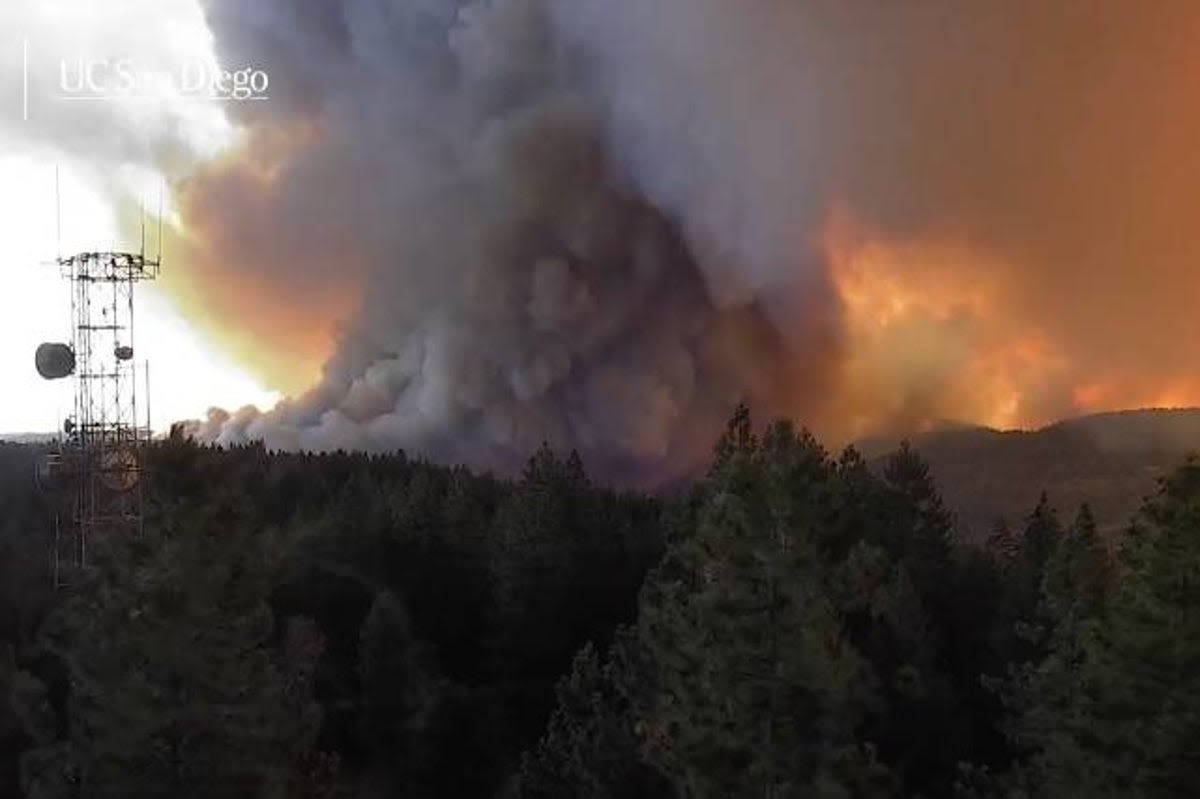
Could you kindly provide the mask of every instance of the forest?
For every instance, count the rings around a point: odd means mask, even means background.
[[[215,449],[174,434],[145,450],[145,527],[139,536],[96,543],[87,574],[56,591],[48,569],[49,499],[34,486],[37,446],[0,445],[0,798],[207,797],[582,799],[1164,797],[1200,796],[1200,463],[1190,458],[1164,479],[1115,541],[1099,534],[1088,506],[1057,509],[1045,494],[1021,525],[998,525],[984,543],[963,537],[919,453],[906,445],[877,463],[851,449],[835,454],[787,421],[758,427],[740,407],[715,445],[706,474],[669,496],[612,490],[590,476],[578,455],[541,448],[514,479],[434,464],[403,454],[280,454],[255,446]]]

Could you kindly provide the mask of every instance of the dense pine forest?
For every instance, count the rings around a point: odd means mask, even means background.
[[[500,797],[504,799],[789,797],[1182,797],[1200,794],[1200,462],[1188,461],[1164,481],[1114,544],[1103,540],[1087,507],[1057,509],[1047,496],[1020,526],[999,526],[984,545],[963,541],[919,453],[905,446],[878,464],[850,450],[835,455],[786,422],[758,430],[740,408],[715,446],[708,473],[677,497],[615,492],[591,478],[577,455],[537,451],[517,479],[505,479],[395,456],[273,454],[257,446],[215,450],[175,436],[147,450],[145,531],[140,537],[97,545],[87,579],[55,592],[48,571],[48,504],[32,481],[37,447],[0,446],[0,797]]]

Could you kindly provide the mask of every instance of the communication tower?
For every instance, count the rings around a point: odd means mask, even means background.
[[[52,553],[55,582],[60,586],[88,564],[90,548],[110,539],[138,534],[142,526],[142,444],[149,438],[149,422],[139,425],[136,369],[134,363],[134,297],[136,284],[158,278],[161,258],[126,252],[83,252],[54,261],[71,288],[71,342],[39,345],[34,362],[41,377],[50,380],[72,378],[74,385],[74,408],[63,427],[56,452],[49,456],[41,471],[44,483],[52,485],[59,498]]]

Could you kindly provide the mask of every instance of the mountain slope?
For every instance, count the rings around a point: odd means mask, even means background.
[[[1124,528],[1145,497],[1155,491],[1157,479],[1179,465],[1189,454],[1200,452],[1200,409],[1192,410],[1143,410],[1100,414],[1063,421],[1035,431],[1000,431],[984,428],[949,429],[915,436],[911,443],[930,464],[947,503],[972,538],[981,538],[1001,520],[1017,528],[1045,490],[1064,518],[1070,518],[1084,501],[1090,504],[1104,533],[1113,534]],[[868,457],[878,458],[899,442],[879,439],[860,445]]]

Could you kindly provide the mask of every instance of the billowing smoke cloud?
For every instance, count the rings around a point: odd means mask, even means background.
[[[318,387],[268,413],[215,414],[202,432],[224,442],[256,437],[285,448],[407,447],[444,457],[506,467],[545,441],[582,450],[603,469],[626,473],[691,460],[732,406],[742,397],[772,403],[785,390],[780,377],[807,367],[806,340],[783,337],[754,286],[718,273],[687,235],[685,220],[656,205],[606,141],[606,113],[589,86],[586,54],[570,52],[541,3],[522,1],[456,8],[443,4],[361,2],[315,6],[308,16],[270,4],[211,6],[211,22],[242,59],[253,48],[277,81],[267,115],[249,119],[267,137],[292,129],[301,140],[280,164],[240,161],[197,179],[187,192],[189,218],[201,241],[235,254],[258,287],[318,305],[348,282],[362,287],[361,308],[346,322]]]
[[[737,398],[803,418],[838,435],[956,415],[984,421],[1033,422],[1102,402],[1144,402],[1183,384],[1200,350],[1198,249],[1190,215],[1200,199],[1200,160],[1192,145],[1200,13],[1192,3],[1167,1],[1135,10],[1125,1],[848,3],[819,0],[502,0],[461,4],[423,0],[207,2],[208,17],[226,59],[263,64],[273,76],[272,100],[241,110],[251,138],[239,157],[196,177],[184,192],[196,274],[217,318],[238,314],[260,359],[284,363],[296,348],[320,349],[324,325],[342,322],[317,388],[269,412],[216,413],[199,431],[224,442],[256,437],[280,447],[410,447],[439,456],[506,465],[542,440],[579,448],[612,469],[690,461]],[[831,221],[840,213],[855,219],[852,236]]]

